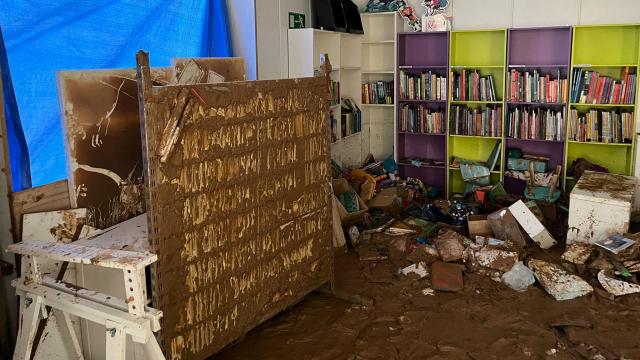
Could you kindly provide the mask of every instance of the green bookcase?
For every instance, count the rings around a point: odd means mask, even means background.
[[[481,76],[492,75],[497,101],[453,101],[452,90],[453,86],[450,86],[450,92],[448,98],[449,115],[453,106],[465,106],[471,109],[483,109],[488,106],[501,107],[502,122],[501,127],[504,132],[504,94],[507,36],[507,29],[494,30],[452,31],[450,37],[450,64],[449,81],[452,82],[454,73],[458,73],[464,69],[471,70],[478,70]],[[451,162],[454,157],[483,162],[488,159],[496,143],[502,143],[503,133],[496,137],[463,135],[454,135],[451,130],[451,122],[449,119],[449,130],[447,139],[448,153],[447,171],[448,175],[448,194],[464,192],[465,186],[459,168],[451,167]],[[491,174],[491,183],[494,184],[502,180],[503,166],[502,162],[504,149],[502,146],[498,163]]]
[[[571,80],[570,93],[578,80],[574,75],[574,70],[581,67],[586,71],[597,71],[601,74],[619,80],[623,68],[629,67],[630,73],[638,74],[640,42],[640,25],[609,25],[575,26],[573,33]],[[564,191],[570,192],[576,181],[568,169],[576,158],[584,158],[591,162],[604,166],[612,173],[633,175],[634,157],[636,143],[634,134],[631,143],[613,143],[609,144],[571,141],[569,126],[567,126],[567,138],[565,156],[565,174]],[[626,105],[614,104],[592,104],[570,103],[570,111],[576,109],[580,114],[592,110],[610,110],[633,111],[633,128],[635,134],[637,110],[637,89],[633,104]],[[567,120],[570,121],[570,113]]]

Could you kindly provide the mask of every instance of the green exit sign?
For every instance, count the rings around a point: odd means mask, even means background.
[[[304,14],[289,12],[289,29],[305,28],[305,16]]]

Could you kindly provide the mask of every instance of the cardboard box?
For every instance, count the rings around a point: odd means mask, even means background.
[[[343,179],[336,179],[332,180],[332,186],[334,194],[335,207],[341,220],[342,226],[347,226],[352,225],[362,220],[369,209],[364,201],[360,197],[356,192],[356,195],[358,201],[359,207],[358,205],[359,210],[349,214],[337,197],[342,193],[350,191],[354,191],[349,184],[347,180],[342,178]]]

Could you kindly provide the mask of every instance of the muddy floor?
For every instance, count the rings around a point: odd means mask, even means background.
[[[213,359],[640,359],[640,296],[629,296],[612,300],[600,291],[575,300],[557,302],[537,284],[522,294],[479,274],[464,273],[465,287],[461,293],[436,292],[432,295],[423,295],[423,289],[428,288],[428,280],[396,276],[397,267],[388,261],[360,261],[356,254],[339,251],[336,255],[336,288],[343,299],[317,293],[310,294],[300,303],[251,332],[240,342],[220,353]],[[560,257],[557,253],[537,254],[541,258]]]

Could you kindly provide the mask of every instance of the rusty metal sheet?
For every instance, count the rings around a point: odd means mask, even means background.
[[[325,79],[317,78],[211,84],[151,86],[148,54],[141,52],[137,54],[141,109],[144,128],[144,155],[150,242],[158,259],[152,275],[154,306],[164,312],[161,340],[167,359],[204,359],[243,335],[252,328],[294,303],[311,291],[332,280],[331,210],[329,181],[329,130],[326,120],[328,92]]]

